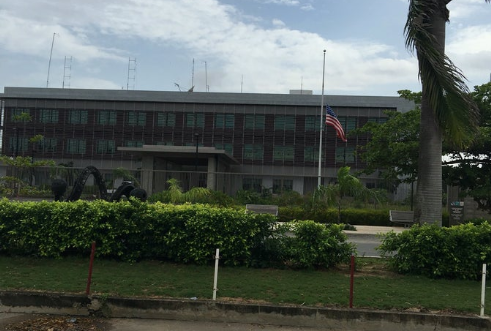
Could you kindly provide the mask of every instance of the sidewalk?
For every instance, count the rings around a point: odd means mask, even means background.
[[[343,231],[347,234],[373,234],[371,235],[382,234],[387,233],[393,231],[397,233],[400,233],[404,231],[410,229],[408,228],[397,226],[392,227],[386,226],[375,226],[359,225],[355,225],[356,229],[356,231],[351,231],[347,230]]]

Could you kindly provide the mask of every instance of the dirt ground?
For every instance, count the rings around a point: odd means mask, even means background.
[[[107,331],[111,329],[107,320],[99,318],[85,317],[57,316],[27,315],[21,314],[23,315],[15,315],[9,318],[0,320],[0,330],[11,331],[89,331]]]

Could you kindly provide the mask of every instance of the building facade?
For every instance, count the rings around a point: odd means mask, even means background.
[[[52,159],[59,163],[71,163],[75,167],[95,166],[107,173],[118,167],[140,172],[143,186],[151,193],[164,189],[166,178],[179,177],[185,189],[194,186],[205,186],[232,194],[239,189],[272,189],[275,193],[284,190],[295,190],[303,194],[313,191],[320,177],[323,183],[335,178],[338,167],[346,165],[357,171],[365,166],[355,155],[356,146],[367,144],[367,135],[350,135],[350,132],[370,121],[385,122],[384,110],[407,111],[414,108],[414,103],[397,97],[340,96],[324,96],[324,104],[329,104],[337,115],[348,137],[347,144],[337,139],[334,128],[323,125],[325,112],[321,107],[321,95],[188,92],[34,88],[6,87],[0,97],[2,101],[2,153],[11,156],[31,156],[36,159]],[[322,135],[322,153],[319,159],[320,136]]]

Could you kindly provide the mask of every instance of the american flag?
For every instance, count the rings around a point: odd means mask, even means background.
[[[331,126],[335,128],[337,135],[337,137],[344,141],[342,142],[347,142],[347,141],[343,128],[336,115],[329,105],[326,105],[326,124]]]

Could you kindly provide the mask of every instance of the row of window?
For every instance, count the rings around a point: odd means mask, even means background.
[[[264,146],[259,144],[245,144],[243,150],[243,160],[264,160]],[[294,146],[284,146],[276,145],[273,151],[273,160],[278,161],[294,161]],[[67,139],[66,152],[70,154],[86,154],[86,140],[82,139]],[[355,159],[354,156],[354,147],[336,147],[336,162],[340,162],[353,163]],[[116,145],[115,140],[96,140],[96,154],[114,154],[116,151]],[[22,138],[10,137],[9,146],[11,151],[18,153],[27,151],[29,142],[27,138]],[[58,138],[43,138],[37,145],[36,149],[43,152],[55,152],[58,144]],[[309,162],[316,162],[319,157],[319,152],[317,147],[307,146],[304,150],[304,161]],[[215,148],[223,150],[233,156],[233,144],[215,144]],[[126,140],[123,144],[127,147],[142,147],[145,142],[136,140]],[[173,142],[159,142],[158,145],[173,145]]]
[[[295,130],[296,122],[296,117],[292,115],[276,115],[274,121],[274,129],[291,131]],[[265,115],[246,114],[244,120],[244,129],[261,130],[265,130]],[[215,114],[214,121],[215,128],[226,129],[233,129],[235,124],[235,114]],[[126,125],[133,126],[145,126],[147,122],[147,113],[131,111],[126,113]],[[69,124],[88,124],[88,110],[69,110],[67,120]],[[204,113],[185,113],[185,126],[191,128],[204,128]],[[47,124],[52,123],[59,123],[59,110],[49,109],[39,109],[39,122]],[[98,111],[96,117],[96,123],[102,125],[116,125],[117,119],[117,115],[116,111]],[[157,115],[157,125],[164,127],[175,127],[176,123],[176,114],[159,112]],[[305,131],[319,131],[324,124],[320,122],[320,116],[305,116]],[[12,121],[17,122],[29,121],[30,109],[12,109]],[[340,116],[338,118],[346,133],[356,128],[357,124],[357,118]],[[368,118],[372,122],[381,122],[385,120],[384,118]]]

